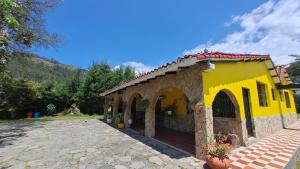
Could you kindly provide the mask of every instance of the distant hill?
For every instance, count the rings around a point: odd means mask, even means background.
[[[86,70],[80,69],[76,67],[59,63],[59,62],[53,59],[49,59],[30,53],[18,52],[20,53],[14,53],[12,57],[9,58],[8,67],[7,65],[8,70],[13,77],[16,78],[21,78],[34,81],[37,82],[41,82],[47,80],[52,80],[60,82],[66,82],[70,80],[74,74],[75,74],[79,71],[82,75],[84,74]]]

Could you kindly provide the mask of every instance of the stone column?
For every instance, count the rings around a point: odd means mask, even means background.
[[[156,101],[151,100],[151,103],[150,101],[149,105],[146,110],[145,115],[145,136],[150,137],[154,137],[155,135],[155,107]]]
[[[195,121],[195,138],[196,154],[196,158],[204,160],[205,158],[206,152],[202,147],[202,145],[206,145],[214,140],[213,129],[213,117],[211,108],[208,108],[206,109],[203,103],[197,103],[196,106],[194,113]]]
[[[131,102],[130,104],[127,100],[126,102],[126,107],[124,109],[124,121],[126,128],[129,128],[130,126],[128,123],[129,118],[130,120],[131,112]]]
[[[115,99],[114,100],[112,104],[113,108],[112,116],[114,117],[112,117],[113,121],[114,124],[115,120],[115,119],[118,113],[118,108],[119,100]]]

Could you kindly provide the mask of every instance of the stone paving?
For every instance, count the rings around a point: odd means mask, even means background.
[[[107,169],[116,169],[163,168],[167,169],[198,168],[203,168],[204,162],[196,159],[189,155],[178,151],[166,145],[160,143],[152,139],[144,137],[130,130],[118,130],[98,120],[73,120],[71,121],[61,121],[37,122],[30,124],[22,123],[14,124],[0,125],[0,168],[27,169],[35,168],[40,169],[54,168],[55,169],[66,169],[70,168],[75,169],[92,169],[96,168]]]

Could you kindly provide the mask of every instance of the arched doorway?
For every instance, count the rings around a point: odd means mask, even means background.
[[[195,129],[194,120],[194,116],[193,112],[189,108],[189,101],[185,94],[178,88],[171,87],[161,90],[158,95],[155,106],[155,138],[192,154],[195,154],[195,136],[194,127]]]
[[[144,134],[145,126],[145,113],[147,106],[146,100],[144,100],[142,96],[140,94],[136,94],[133,99],[131,103],[131,114],[130,119],[132,120],[132,124],[129,126],[133,129],[143,134]]]
[[[244,142],[243,140],[243,136],[242,125],[240,118],[240,112],[238,103],[234,95],[228,90],[222,90],[217,93],[215,97],[212,105],[213,117],[213,126],[214,134],[232,134],[237,136],[236,141],[236,142],[232,144],[238,144],[237,146]]]

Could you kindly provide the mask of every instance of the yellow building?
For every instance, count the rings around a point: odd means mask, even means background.
[[[250,144],[249,138],[260,139],[269,135],[295,122],[297,117],[292,88],[295,87],[291,82],[283,66],[275,67],[269,55],[230,54],[226,53],[215,52],[213,53],[203,53],[185,56],[151,71],[141,75],[130,81],[122,84],[101,94],[106,100],[106,114],[112,113],[112,117],[117,117],[117,113],[123,117],[125,125],[134,129],[144,134],[149,137],[153,137],[169,144],[174,144],[169,138],[176,140],[176,147],[191,153],[195,153],[198,158],[203,158],[204,153],[199,146],[214,139],[214,134],[221,133],[229,133],[234,134],[239,137],[239,144],[244,145]],[[195,111],[195,105],[199,105],[201,109]],[[190,149],[187,145],[193,146]]]

